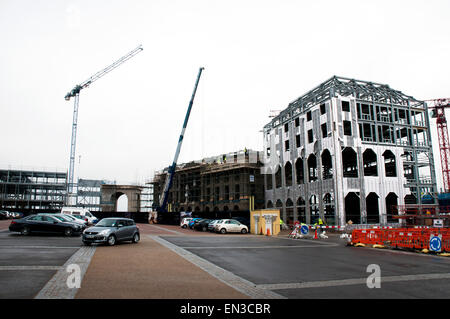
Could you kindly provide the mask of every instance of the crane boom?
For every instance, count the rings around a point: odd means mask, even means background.
[[[76,144],[77,122],[78,117],[79,95],[81,90],[87,87],[91,84],[116,68],[143,50],[141,45],[136,48],[125,55],[110,65],[98,72],[93,75],[89,78],[83,82],[77,85],[70,91],[65,95],[65,100],[69,101],[73,96],[74,100],[74,108],[73,115],[72,132],[71,143],[70,156],[70,160],[68,176],[68,194],[66,202],[67,205],[69,200],[69,196],[73,191],[73,186],[75,155]]]
[[[426,100],[432,102],[433,106],[427,107],[432,110],[432,117],[436,119],[438,137],[440,153],[441,161],[441,165],[443,176],[443,184],[445,192],[450,192],[450,166],[449,168],[450,160],[450,143],[448,133],[447,122],[445,114],[445,109],[450,107],[450,98],[441,98],[443,99]]]
[[[189,105],[187,111],[181,132],[178,143],[173,162],[171,166],[169,167],[164,186],[162,194],[160,199],[160,203],[159,211],[165,213],[168,200],[168,193],[171,187],[174,173],[176,168],[177,162],[184,136],[187,125],[194,100],[198,85],[202,72],[205,69],[202,67],[200,67],[195,85]]]

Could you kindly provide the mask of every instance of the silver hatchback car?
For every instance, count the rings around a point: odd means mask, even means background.
[[[117,242],[122,241],[126,241],[130,240],[134,243],[137,243],[140,239],[140,233],[138,228],[135,223],[132,219],[120,218],[104,218],[98,222],[95,226],[87,228],[83,233],[82,240],[85,245],[90,245],[93,243],[104,243],[113,246]]]

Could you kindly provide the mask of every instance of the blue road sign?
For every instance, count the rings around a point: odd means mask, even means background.
[[[306,225],[302,225],[300,231],[301,229],[301,233],[304,235],[308,234],[309,231],[309,227]]]
[[[441,251],[442,243],[441,238],[437,236],[433,236],[435,237],[430,238],[429,245],[431,251],[437,252]]]

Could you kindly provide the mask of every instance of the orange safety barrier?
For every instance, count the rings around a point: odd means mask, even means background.
[[[352,233],[352,243],[354,244],[359,243],[376,245],[377,244],[393,248],[424,249],[429,249],[429,243],[431,235],[436,236],[441,235],[442,241],[442,245],[441,252],[450,252],[450,229],[446,228],[396,228],[394,229],[355,229]]]

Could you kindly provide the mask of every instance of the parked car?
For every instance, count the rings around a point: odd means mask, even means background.
[[[11,214],[10,212],[11,218],[20,219],[18,218],[23,218],[24,214],[19,212],[11,212]]]
[[[72,215],[60,214],[59,215],[69,220],[80,224],[85,226],[86,228],[88,225],[88,220],[82,216],[78,215],[81,218],[77,218],[76,215]]]
[[[203,219],[201,218],[194,218],[189,222],[188,226],[191,230],[192,229],[195,222],[195,221]]]
[[[245,225],[236,220],[232,219],[224,219],[219,222],[215,224],[215,231],[224,234],[230,232],[236,232],[244,234],[248,233],[248,227]]]
[[[215,219],[217,220],[212,220],[208,225],[208,231],[213,232],[215,231],[214,226],[215,228],[215,224],[221,221],[220,219]]]
[[[61,233],[68,237],[74,234],[78,234],[82,232],[84,228],[80,225],[77,225],[73,223],[67,222],[62,221],[52,216],[46,215],[31,215],[24,218],[12,220],[10,225],[9,230],[13,232],[19,232],[23,235],[28,235],[34,232],[45,233]]]
[[[193,218],[189,217],[184,217],[186,218],[183,218],[180,224],[180,227],[185,228],[187,228],[189,223]]]
[[[82,226],[83,230],[87,227],[87,223],[84,221],[71,216],[72,215],[58,214],[45,213],[41,213],[37,215],[47,215],[52,216],[64,222],[66,222],[73,223],[77,225]]]
[[[8,219],[8,212],[6,211],[2,211],[4,210],[0,211],[0,220],[4,220]]]
[[[88,223],[92,225],[97,223],[99,221],[98,220],[89,210],[85,208],[73,207],[64,207],[61,209],[61,213],[63,214],[72,215],[79,215],[84,217],[88,219]]]
[[[79,215],[73,214],[75,215],[68,215],[66,216],[70,216],[81,221],[87,225],[90,225],[89,220],[87,217]]]
[[[243,224],[247,226],[247,228],[250,228],[250,219],[245,217],[233,217],[232,219],[236,220]]]
[[[135,223],[132,219],[120,218],[105,218],[101,220],[95,225],[84,230],[82,237],[82,240],[85,245],[90,245],[93,243],[103,243],[112,246],[117,242],[122,241],[126,241],[130,240],[134,243],[137,243],[140,239],[140,233],[138,228]]]
[[[208,229],[208,224],[213,220],[209,219],[202,219],[202,220],[195,222],[193,226],[193,229],[200,231],[207,231]]]

